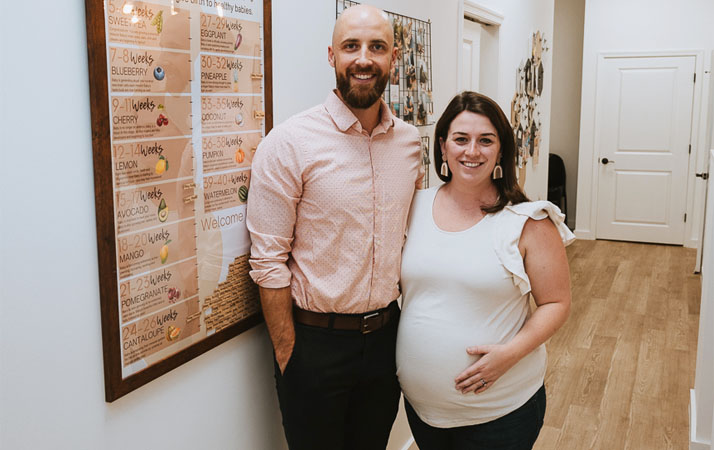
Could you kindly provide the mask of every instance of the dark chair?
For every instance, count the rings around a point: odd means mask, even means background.
[[[567,215],[566,175],[564,162],[560,156],[550,152],[549,157],[548,182],[548,200],[560,208],[563,213]]]

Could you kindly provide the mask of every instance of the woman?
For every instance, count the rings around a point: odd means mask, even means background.
[[[408,421],[420,450],[477,449],[531,449],[538,435],[545,415],[545,389],[543,384],[546,362],[544,343],[566,320],[571,305],[568,265],[563,243],[569,244],[574,237],[563,223],[563,216],[553,204],[545,201],[530,202],[516,183],[514,134],[502,110],[492,99],[473,92],[463,92],[450,102],[435,129],[434,159],[445,185],[417,192],[412,207],[406,243],[403,251],[401,280],[403,303],[397,346],[398,377],[405,396]],[[531,312],[529,294],[533,295],[536,308]]]

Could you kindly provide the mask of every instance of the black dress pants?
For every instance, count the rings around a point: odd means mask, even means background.
[[[390,322],[377,330],[365,335],[359,332],[319,328],[296,323],[296,340],[293,352],[283,374],[275,363],[276,384],[285,433],[290,450],[384,450],[398,409],[400,390],[396,374],[395,352],[398,318],[398,314]]]

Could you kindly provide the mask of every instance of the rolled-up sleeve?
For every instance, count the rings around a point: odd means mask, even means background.
[[[269,288],[282,288],[290,285],[291,275],[286,263],[289,257],[293,241],[297,207],[302,195],[302,170],[301,155],[283,130],[276,128],[264,138],[258,147],[253,160],[249,194],[247,205],[247,225],[251,239],[250,276],[259,286]]]

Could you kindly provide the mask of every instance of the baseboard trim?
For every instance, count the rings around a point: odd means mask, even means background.
[[[697,418],[696,409],[696,398],[694,389],[690,389],[689,420],[690,437],[689,450],[712,450],[711,443],[703,442],[696,439]]]
[[[594,233],[590,230],[585,230],[575,228],[574,233],[577,239],[588,240],[595,240],[596,238]]]

